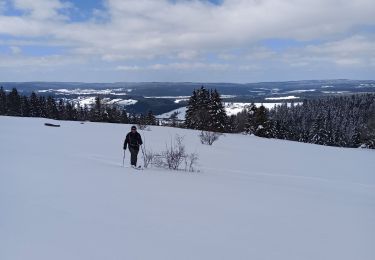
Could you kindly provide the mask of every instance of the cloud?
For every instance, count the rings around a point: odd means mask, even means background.
[[[375,56],[372,44],[373,34],[371,30],[366,34],[354,31],[364,26],[375,28],[375,19],[373,13],[375,9],[375,1],[370,0],[345,1],[341,0],[225,0],[217,5],[205,0],[104,0],[104,9],[94,9],[90,18],[86,20],[75,20],[68,10],[74,9],[74,1],[44,0],[11,0],[12,7],[22,15],[1,15],[1,7],[5,0],[0,0],[0,35],[5,35],[11,39],[0,39],[0,44],[12,46],[25,46],[29,44],[43,46],[56,45],[65,47],[65,54],[59,56],[65,64],[71,58],[73,63],[78,60],[88,66],[104,67],[107,63],[118,72],[138,72],[142,70],[154,71],[199,70],[215,71],[226,70],[238,70],[244,73],[269,69],[274,69],[278,66],[316,68],[327,63],[338,67],[363,66],[372,66]],[[287,48],[281,51],[273,49],[262,44],[265,39],[292,39],[303,44],[300,46]],[[57,56],[29,57],[25,55],[17,55],[25,59],[24,65],[35,62],[35,66],[44,66],[42,59],[54,63]],[[123,65],[124,64],[152,64],[143,66]],[[318,41],[313,45],[308,42]]]
[[[375,25],[373,14],[370,10],[375,10],[375,2],[371,0],[346,1],[340,0],[313,1],[307,0],[296,1],[292,0],[249,0],[226,0],[220,5],[210,4],[206,1],[177,1],[173,2],[165,0],[107,0],[106,4],[109,21],[105,23],[96,23],[91,21],[81,22],[72,22],[56,21],[61,15],[58,11],[68,6],[57,0],[46,1],[42,0],[13,0],[16,8],[27,11],[27,15],[20,17],[1,17],[0,22],[0,32],[12,35],[48,36],[61,41],[70,41],[102,55],[141,55],[145,53],[149,55],[165,55],[171,51],[182,55],[200,50],[204,51],[229,48],[250,44],[270,37],[277,38],[289,38],[305,40],[326,37],[330,37],[343,33],[357,25],[369,24]],[[51,24],[46,24],[43,20],[50,20]]]
[[[23,51],[22,50],[20,47],[16,46],[10,46],[10,49],[13,54],[19,54]]]
[[[0,0],[0,15],[5,12],[7,8],[7,4],[6,0]]]
[[[28,17],[29,15],[31,19],[44,20],[49,19],[54,20],[64,18],[66,17],[59,13],[60,10],[72,7],[72,4],[68,2],[64,2],[57,0],[13,0],[14,7],[19,10],[21,10],[25,12]]]
[[[115,69],[115,70],[120,71],[137,71],[142,69],[142,68],[138,66],[134,66],[120,65],[122,66],[117,66]]]
[[[339,40],[326,42],[321,44],[311,45],[302,48],[292,49],[283,55],[283,60],[287,63],[303,64],[303,66],[312,65],[317,65],[321,66],[323,63],[331,65],[348,66],[362,67],[373,66],[372,60],[375,56],[375,45],[373,44],[375,37],[371,36],[356,35]]]

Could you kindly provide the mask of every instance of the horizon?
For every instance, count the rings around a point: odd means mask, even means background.
[[[9,83],[57,83],[70,84],[68,83],[77,84],[123,84],[121,83],[128,84],[139,84],[162,83],[185,84],[233,84],[244,85],[249,84],[272,83],[277,83],[298,82],[302,82],[307,81],[305,82],[324,81],[375,81],[375,79],[338,79],[340,78],[334,79],[306,79],[298,80],[268,81],[241,82],[217,82],[211,81],[213,82],[185,81],[116,81],[110,82],[106,81],[100,82],[75,81],[42,81],[38,80],[32,81],[0,81],[0,84]]]

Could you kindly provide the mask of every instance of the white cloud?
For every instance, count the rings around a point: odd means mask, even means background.
[[[360,66],[364,67],[368,66],[372,66],[372,60],[375,56],[375,47],[374,42],[375,38],[371,36],[364,36],[356,35],[344,39],[313,45],[301,48],[295,48],[288,51],[287,53],[283,54],[283,59],[286,63],[297,64],[302,64],[303,66],[314,65],[320,65],[323,63],[344,66]]]
[[[38,57],[17,55],[18,56],[10,55],[0,55],[0,68],[20,68],[24,69],[27,68],[31,68],[36,69],[41,68],[46,69],[44,68],[59,67],[74,64],[83,64],[86,62],[79,57],[63,56],[59,55],[39,56]]]
[[[71,4],[68,2],[62,2],[58,0],[13,0],[14,8],[27,12],[27,15],[34,19],[40,20],[53,19],[51,20],[60,19],[64,17],[59,12],[59,10],[70,8]]]
[[[78,61],[85,62],[93,67],[91,60],[95,60],[99,67],[109,63],[118,73],[122,71],[137,72],[144,70],[155,71],[196,70],[219,71],[236,69],[248,74],[263,69],[273,69],[279,66],[286,66],[313,69],[327,63],[339,67],[348,67],[373,66],[375,57],[372,33],[353,35],[353,30],[365,25],[375,26],[375,18],[373,14],[375,7],[375,0],[358,0],[354,1],[334,0],[225,0],[218,6],[203,0],[175,0],[104,0],[105,10],[93,10],[93,17],[85,21],[75,21],[69,18],[69,9],[73,8],[74,2],[54,0],[12,0],[13,7],[23,12],[20,16],[1,15],[1,4],[5,0],[0,0],[0,34],[16,37],[10,40],[0,40],[0,44],[11,46],[37,45],[44,46],[65,46],[66,54],[58,56],[62,64]],[[261,42],[266,39],[293,39],[299,41],[317,40],[323,43],[289,49],[279,52],[262,46]],[[19,55],[17,62],[31,65],[58,64],[56,57],[28,57],[24,55]],[[143,64],[139,61],[147,61],[148,66],[127,66],[120,63]]]
[[[85,22],[72,22],[56,21],[55,17],[61,17],[58,11],[67,5],[57,0],[46,1],[41,0],[14,0],[15,6],[20,9],[29,11],[29,15],[22,17],[0,17],[0,32],[13,35],[49,36],[56,40],[73,42],[78,46],[77,50],[88,49],[95,53],[102,55],[138,56],[146,55],[166,55],[174,51],[181,58],[193,56],[200,51],[222,50],[234,47],[242,47],[267,38],[313,39],[338,35],[359,25],[368,24],[375,25],[375,21],[371,10],[375,10],[375,1],[371,0],[344,1],[338,0],[313,1],[309,0],[259,0],[255,1],[243,0],[225,0],[222,5],[215,5],[202,1],[179,1],[173,2],[165,0],[107,0],[107,12],[110,18],[109,22],[105,23]],[[51,23],[45,23],[46,18]]]
[[[129,66],[121,65],[123,66],[118,66],[117,65],[116,70],[121,71],[136,71],[141,69],[141,67],[137,66]]]
[[[192,63],[186,62],[181,62],[183,63],[179,63],[159,64],[155,64],[147,67],[148,69],[157,70],[220,70],[220,71],[229,69],[230,65],[226,64],[214,63],[208,63],[196,62]]]
[[[16,46],[10,46],[10,49],[13,54],[19,54],[23,51],[22,50],[20,47]]]
[[[0,16],[4,11],[5,13],[5,11],[7,8],[7,1],[5,0],[0,0]]]

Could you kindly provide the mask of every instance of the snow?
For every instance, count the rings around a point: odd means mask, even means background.
[[[95,102],[96,97],[79,97],[78,99],[74,100],[74,102],[78,102],[81,107],[84,107],[86,104],[86,106],[90,106],[94,104]]]
[[[310,260],[323,259],[360,260],[373,260],[375,253],[375,176],[373,164],[375,156],[374,150],[336,148],[279,140],[264,139],[252,136],[225,134],[212,147],[200,144],[197,131],[162,127],[151,127],[151,131],[140,131],[148,147],[157,152],[177,133],[184,136],[188,152],[196,152],[200,155],[199,173],[174,172],[158,169],[149,169],[138,171],[122,167],[122,140],[131,126],[99,123],[59,122],[43,119],[0,117],[0,259],[9,260],[53,260],[151,259],[156,260],[225,259]],[[44,127],[45,121],[61,124],[60,128]]]
[[[83,89],[77,88],[75,89],[52,89],[38,90],[39,93],[52,93],[54,92],[58,94],[71,95],[126,95],[128,94],[124,92],[120,92],[124,90],[123,88],[107,89]],[[125,90],[129,92],[131,91],[127,90]]]
[[[295,99],[299,99],[299,97],[293,96],[286,96],[284,97],[275,97],[265,98],[265,100],[284,100]]]
[[[235,115],[242,111],[246,107],[251,105],[253,103],[235,102],[223,102],[226,112],[228,116]],[[182,108],[175,109],[171,111],[157,116],[159,118],[168,118],[175,112],[179,112],[178,119],[183,120],[185,120],[186,108],[187,107],[180,107]],[[254,105],[258,107],[262,105],[268,109],[271,109],[277,106],[284,104],[284,102],[272,103],[267,103],[254,103]],[[297,105],[302,104],[302,102],[294,102],[293,105]],[[291,106],[292,104],[290,102],[285,104],[287,104],[287,106]]]
[[[362,83],[359,85],[355,87],[358,88],[366,88],[375,87],[375,84],[367,83]]]
[[[242,111],[245,107],[249,106],[253,103],[244,103],[228,102],[224,102],[225,110],[226,108],[227,115],[235,115]],[[285,103],[281,102],[282,103],[270,103],[266,102],[268,103],[254,103],[254,105],[258,107],[262,105],[268,109],[271,109],[275,107],[275,106],[279,106]],[[302,102],[294,102],[295,105],[300,104],[302,104]],[[292,103],[287,103],[286,102],[287,106],[291,106]]]
[[[187,99],[191,97],[189,96],[146,96],[143,98],[148,98],[163,99]]]
[[[305,89],[303,90],[294,90],[286,92],[288,93],[301,93],[310,92],[314,92],[317,90],[315,89]]]
[[[350,91],[322,91],[322,93],[327,94],[339,94],[350,93]]]
[[[187,101],[190,99],[186,98],[184,99],[177,99],[173,102],[177,104],[183,101]]]
[[[118,104],[126,106],[133,105],[137,103],[139,101],[132,99],[125,99],[127,100],[122,100],[116,103]]]
[[[170,117],[174,112],[178,112],[177,119],[181,120],[185,120],[186,109],[188,108],[184,107],[180,107],[182,108],[175,109],[171,111],[157,116],[157,118],[161,118],[166,119],[170,118]]]

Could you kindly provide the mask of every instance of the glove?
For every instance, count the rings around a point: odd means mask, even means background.
[[[124,146],[123,149],[126,150],[126,146]]]

